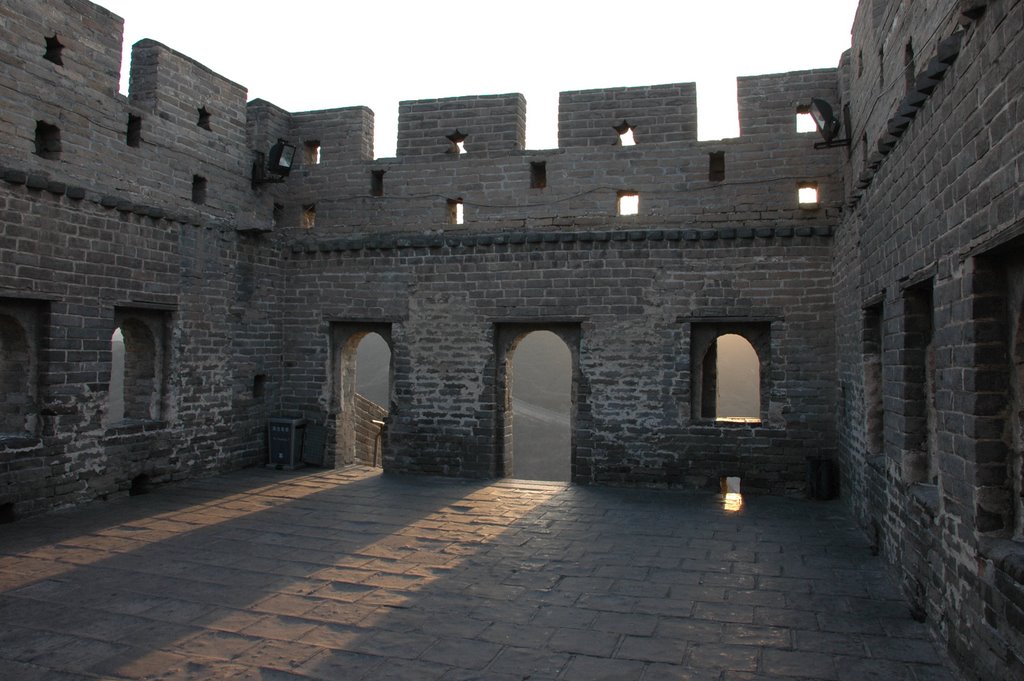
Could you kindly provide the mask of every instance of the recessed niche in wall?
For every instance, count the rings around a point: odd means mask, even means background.
[[[128,119],[126,135],[126,142],[129,147],[139,147],[141,144],[142,117],[133,114],[129,114]]]
[[[530,166],[531,188],[537,189],[542,188],[546,188],[547,184],[546,166],[546,162],[542,161],[530,162]]]
[[[60,130],[57,126],[41,121],[37,121],[35,132],[35,154],[45,159],[56,160],[60,158],[61,148],[61,137]]]
[[[252,393],[252,399],[262,399],[265,395],[265,389],[267,376],[264,374],[257,374],[253,376]]]
[[[207,178],[198,175],[194,175],[192,182],[192,202],[198,204],[203,204],[206,202],[207,194]]]
[[[211,130],[211,114],[204,105],[198,109],[197,126],[206,130]]]
[[[45,40],[46,45],[45,49],[44,58],[52,63],[63,66],[62,54],[64,46],[59,40],[57,35],[55,34],[51,37],[47,37]]]
[[[722,151],[709,152],[709,181],[717,182],[725,180],[725,153]]]
[[[371,170],[371,195],[377,197],[384,196],[384,182],[385,170]]]

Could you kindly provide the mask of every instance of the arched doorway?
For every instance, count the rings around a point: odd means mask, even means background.
[[[559,335],[547,330],[536,330],[523,333],[512,342],[506,358],[504,455],[504,475],[514,478],[568,482],[571,478],[573,399],[573,358],[569,347]]]
[[[339,409],[336,420],[336,439],[335,464],[339,466],[355,463],[382,468],[384,438],[391,402],[392,380],[392,355],[389,339],[389,329],[374,324],[374,329],[351,329],[340,338],[340,356],[337,361],[338,371],[337,377]]]
[[[747,422],[760,421],[760,363],[756,350],[743,336],[727,332],[716,339],[714,356],[716,361],[715,375],[717,376],[715,415],[716,420]]]

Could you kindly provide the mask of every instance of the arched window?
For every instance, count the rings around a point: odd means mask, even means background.
[[[122,331],[119,326],[114,331],[111,337],[111,370],[107,406],[107,417],[110,422],[120,421],[125,418],[124,399],[125,344]]]
[[[22,433],[29,430],[25,422],[33,400],[32,361],[30,345],[24,328],[14,317],[0,314],[0,433]]]
[[[166,313],[146,310],[121,310],[115,316],[116,327],[111,336],[111,370],[106,419],[107,423],[113,423],[123,420],[158,420],[162,418],[166,351],[164,345],[164,328],[167,322]]]
[[[716,365],[715,416],[716,420],[722,420],[744,422],[760,421],[760,372],[758,355],[752,345],[744,337],[737,334],[723,334],[716,339],[714,354]]]
[[[768,365],[770,325],[766,323],[693,323],[691,345],[692,418],[738,423],[757,423],[761,422],[762,402],[766,393],[766,384],[762,374]]]

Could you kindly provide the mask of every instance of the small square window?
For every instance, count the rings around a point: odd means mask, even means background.
[[[207,178],[198,175],[194,175],[192,182],[192,202],[198,204],[203,204],[206,202],[207,192]]]
[[[546,188],[547,184],[546,167],[546,162],[541,161],[539,162],[531,162],[530,165],[531,188],[537,189]]]
[[[315,226],[316,218],[316,204],[308,204],[303,206],[302,219],[302,226],[307,229],[311,229]]]
[[[809,110],[799,110],[796,114],[796,133],[807,133],[816,132],[817,128],[814,120]]]
[[[305,160],[308,165],[318,165],[321,161],[321,146],[319,140],[309,140],[304,143],[305,155]]]
[[[457,199],[448,200],[447,205],[449,216],[449,224],[453,224],[460,225],[464,224],[464,206],[461,198]]]
[[[636,143],[634,134],[635,126],[630,125],[628,121],[623,120],[621,124],[613,127],[618,135],[616,143],[619,146],[635,146]]]
[[[818,187],[816,183],[803,183],[798,186],[798,201],[801,208],[810,209],[816,209],[819,205],[819,200]]]
[[[466,153],[465,142],[468,136],[457,129],[450,135],[446,136],[450,143],[448,153],[459,155]]]
[[[725,153],[721,151],[717,151],[709,153],[709,181],[718,182],[725,180]]]
[[[140,116],[129,114],[128,119],[126,135],[126,142],[128,146],[138,148],[141,144],[142,118]]]
[[[60,130],[57,126],[41,121],[37,121],[35,133],[35,154],[45,159],[56,160],[60,158],[61,146],[61,139]]]
[[[639,215],[639,194],[635,192],[619,192],[617,203],[617,214],[621,216]]]
[[[57,35],[55,34],[51,37],[47,37],[45,40],[46,46],[44,56],[45,59],[57,65],[63,66],[62,53],[64,46],[59,40]]]

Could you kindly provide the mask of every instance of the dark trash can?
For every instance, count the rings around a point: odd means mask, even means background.
[[[280,469],[293,469],[303,466],[301,458],[303,439],[306,423],[306,418],[281,416],[269,418],[268,429],[269,467]]]
[[[807,494],[808,498],[818,500],[829,500],[836,497],[836,470],[835,463],[832,459],[821,457],[808,457],[806,470]]]

